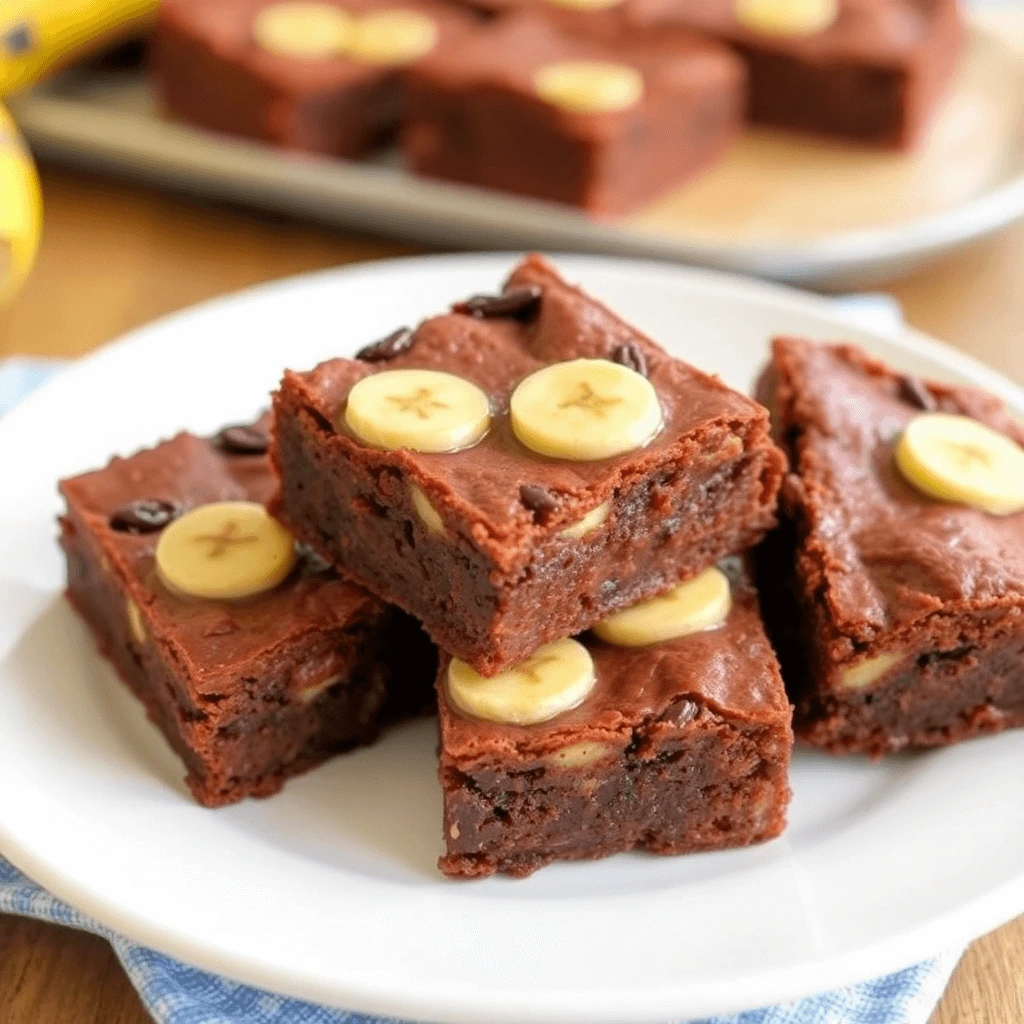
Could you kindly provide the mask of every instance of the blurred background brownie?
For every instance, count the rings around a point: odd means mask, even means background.
[[[453,6],[431,0],[324,0],[301,2],[260,0],[162,0],[152,54],[153,79],[158,98],[170,114],[196,125],[258,139],[285,147],[339,157],[358,157],[393,138],[398,126],[404,70],[436,46],[463,31],[471,18]]]
[[[666,32],[663,38],[588,38],[539,15],[524,15],[479,28],[469,40],[463,37],[441,46],[409,72],[401,145],[409,167],[420,173],[579,206],[595,212],[624,212],[686,180],[720,157],[739,134],[745,105],[745,74],[741,63],[725,46],[689,33]]]
[[[187,784],[199,803],[216,806],[278,791],[287,778],[376,735],[382,723],[418,712],[428,704],[435,657],[417,624],[360,589],[342,581],[314,555],[296,555],[292,539],[261,507],[272,486],[264,426],[228,429],[212,441],[184,433],[156,447],[61,483],[68,510],[61,520],[61,540],[68,562],[68,598],[89,624],[101,648],[187,766]]]
[[[271,511],[347,576],[418,617],[437,644],[489,676],[521,660],[546,641],[576,634],[617,609],[667,589],[726,555],[750,548],[773,524],[784,459],[770,439],[764,408],[664,351],[587,294],[563,281],[545,260],[531,256],[512,273],[504,294],[470,300],[412,330],[402,330],[353,359],[334,359],[307,373],[288,372],[276,396],[273,456],[281,485]]]
[[[441,733],[439,774],[445,802],[443,872],[470,878],[500,872],[522,877],[555,860],[592,859],[637,848],[660,854],[676,854],[743,846],[771,839],[783,831],[789,798],[788,771],[792,740],[789,702],[759,614],[757,596],[739,559],[729,559],[726,576],[716,569],[678,589],[684,593],[650,601],[610,634],[615,643],[590,635],[545,647],[504,677],[484,681],[443,655],[438,681]],[[547,718],[559,701],[576,705]],[[592,678],[573,691],[577,676],[590,671]],[[683,628],[685,635],[660,639]]]
[[[796,714],[795,730],[805,741],[837,753],[861,751],[875,756],[909,747],[936,746],[1024,724],[1024,450],[1024,433],[996,398],[969,388],[923,382],[890,369],[853,346],[826,346],[795,339],[778,339],[760,392],[773,409],[773,424],[790,455],[792,474],[781,492],[785,523],[760,551],[759,580]]]

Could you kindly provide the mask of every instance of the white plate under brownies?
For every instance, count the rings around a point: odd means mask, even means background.
[[[846,284],[890,277],[1024,217],[1024,50],[1019,49],[1024,13],[985,16],[999,31],[973,26],[961,69],[923,147],[915,154],[894,154],[765,131],[748,131],[720,165],[627,218],[595,219],[571,210],[510,195],[415,177],[402,168],[394,154],[361,163],[292,155],[267,146],[175,124],[158,115],[151,92],[142,76],[78,71],[13,101],[12,108],[32,146],[47,158],[85,164],[203,194],[301,214],[334,223],[447,246],[562,249],[671,259],[796,282]]]
[[[182,785],[182,767],[106,664],[61,596],[63,570],[54,539],[57,479],[189,427],[205,432],[256,413],[285,365],[302,368],[357,347],[474,291],[493,290],[512,261],[506,256],[462,256],[383,263],[280,282],[163,320],[77,364],[0,421],[0,836],[0,853],[68,901],[140,942],[240,980],[338,1006],[452,1024],[650,1024],[763,1005],[887,972],[972,937],[1024,910],[1024,731],[877,763],[797,753],[790,828],[781,839],[757,848],[670,859],[631,853],[592,863],[554,865],[525,880],[446,881],[434,866],[442,847],[433,722],[400,727],[378,743],[291,782],[280,796],[210,812],[192,803]],[[658,264],[566,257],[560,266],[679,355],[748,388],[774,332],[853,338],[912,372],[975,382],[999,394],[1024,415],[1024,393],[991,371],[926,338],[891,339],[848,328],[825,301],[767,285]]]

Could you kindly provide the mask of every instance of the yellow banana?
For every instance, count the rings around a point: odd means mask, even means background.
[[[0,307],[19,289],[34,262],[40,238],[42,218],[42,206],[40,188],[33,161],[10,116],[0,105]]]
[[[157,0],[0,0],[0,97],[32,84],[54,69],[91,51],[133,36],[149,28],[155,18]]]

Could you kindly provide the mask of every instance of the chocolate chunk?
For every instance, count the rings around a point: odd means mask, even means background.
[[[538,312],[543,290],[538,284],[511,288],[498,296],[477,295],[454,306],[453,311],[482,318],[512,317],[525,320],[531,318]]]
[[[647,378],[648,374],[647,360],[642,350],[633,341],[619,345],[615,348],[611,357],[612,361],[624,366]]]
[[[368,362],[380,362],[389,360],[411,349],[415,340],[415,333],[411,328],[401,327],[378,341],[365,347],[358,352],[356,358]]]
[[[683,699],[673,703],[670,707],[668,712],[665,716],[666,719],[678,725],[684,725],[696,718],[700,709],[698,704],[688,699]]]
[[[296,543],[296,551],[305,563],[306,570],[313,574],[318,574],[326,572],[332,569],[332,565],[310,546],[302,542]]]
[[[179,512],[177,506],[170,502],[158,499],[139,499],[123,506],[114,512],[109,520],[112,529],[133,534],[146,534],[161,530],[173,520]]]
[[[519,492],[521,503],[529,510],[535,513],[535,518],[545,516],[558,507],[558,502],[547,488],[536,485],[522,485]]]
[[[925,411],[931,412],[936,410],[938,406],[935,398],[925,384],[919,379],[913,376],[907,375],[900,380],[899,391],[900,398]]]
[[[214,438],[214,444],[227,454],[236,455],[260,455],[265,454],[269,446],[269,438],[266,432],[256,425],[232,425],[223,428]]]

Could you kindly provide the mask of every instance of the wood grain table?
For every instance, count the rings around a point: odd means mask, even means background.
[[[291,220],[199,203],[134,186],[44,168],[45,234],[38,268],[14,306],[0,312],[0,356],[22,353],[56,356],[77,356],[137,325],[206,298],[280,276],[357,261],[414,253],[410,246],[330,231]],[[0,1024],[139,1024],[148,1018],[107,944],[100,939],[57,927],[0,915]],[[944,339],[1024,383],[1024,225],[941,261],[937,265],[890,286],[913,325]],[[932,1024],[1019,1024],[1024,1021],[1024,917],[975,943],[964,957]]]

